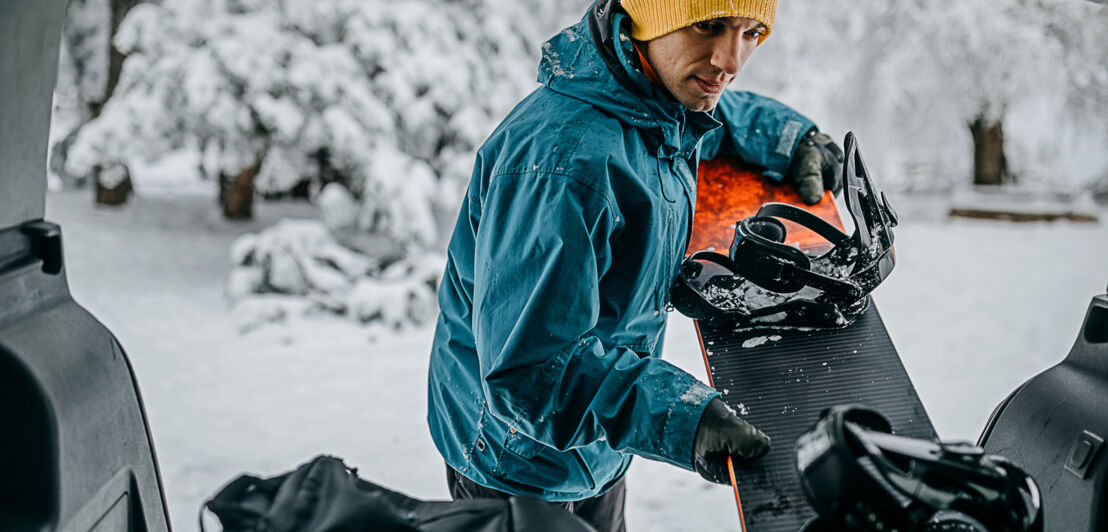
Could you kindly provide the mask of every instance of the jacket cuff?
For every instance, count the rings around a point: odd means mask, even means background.
[[[701,417],[711,399],[721,396],[719,392],[694,378],[690,378],[690,384],[685,393],[678,397],[667,412],[662,432],[662,448],[661,458],[665,461],[691,471],[694,467],[694,441]]]

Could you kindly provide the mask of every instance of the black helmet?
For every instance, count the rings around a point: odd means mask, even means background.
[[[892,228],[897,224],[897,218],[885,195],[872,181],[857,146],[853,133],[848,133],[844,142],[846,157],[843,169],[844,200],[854,225],[853,234],[849,235],[805,209],[782,203],[766,203],[754,216],[738,222],[729,256],[709,251],[699,251],[685,259],[672,291],[671,302],[676,309],[691,317],[714,325],[839,327],[849,324],[867,308],[869,293],[889,275],[895,263]],[[829,243],[820,254],[814,256],[786,243],[786,229],[782,220],[793,222],[811,230]]]

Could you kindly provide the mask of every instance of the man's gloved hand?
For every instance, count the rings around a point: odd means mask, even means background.
[[[769,451],[770,438],[735,414],[722,400],[717,397],[710,401],[702,416],[695,436],[694,447],[694,466],[698,473],[707,480],[720,484],[729,485],[730,481],[727,463],[728,455],[739,461],[754,461],[765,455]]]
[[[788,173],[788,177],[797,189],[805,203],[811,205],[819,202],[823,195],[823,190],[830,190],[837,195],[841,189],[841,170],[844,159],[843,152],[828,135],[813,129],[801,139],[793,155]]]

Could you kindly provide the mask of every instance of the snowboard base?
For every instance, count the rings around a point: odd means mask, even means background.
[[[766,330],[740,332],[697,325],[711,385],[724,394],[722,400],[746,420],[770,436],[772,441],[770,453],[753,464],[733,463],[735,486],[744,530],[759,532],[783,531],[794,532],[815,515],[802,493],[795,463],[795,441],[819,419],[823,409],[842,404],[862,404],[878,410],[891,421],[895,434],[914,438],[935,439],[936,435],[929,419],[890,339],[878,311],[872,304],[855,323],[843,329],[810,331]]]

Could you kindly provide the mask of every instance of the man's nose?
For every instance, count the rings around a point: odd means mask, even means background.
[[[742,66],[742,54],[744,43],[741,33],[737,32],[736,33],[723,36],[716,42],[713,51],[712,64],[730,76],[736,75],[740,70]]]

